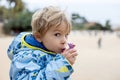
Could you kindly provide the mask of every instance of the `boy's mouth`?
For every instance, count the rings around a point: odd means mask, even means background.
[[[62,51],[63,52],[66,48],[63,48]]]

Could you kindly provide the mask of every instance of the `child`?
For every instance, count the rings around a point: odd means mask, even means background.
[[[71,28],[70,23],[66,17],[63,11],[56,7],[50,6],[45,8],[44,8],[41,10],[36,11],[32,17],[32,23],[31,21],[32,29],[32,33],[28,33],[24,32],[20,33],[13,41],[9,47],[8,50],[8,55],[11,60],[12,60],[10,72],[10,80],[69,80],[71,75],[73,71],[72,65],[74,64],[77,55],[77,51],[74,48],[70,49],[66,48],[67,44],[68,46],[67,39],[67,38]]]

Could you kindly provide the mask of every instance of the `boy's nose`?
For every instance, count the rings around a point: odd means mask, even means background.
[[[67,43],[67,39],[68,38],[64,37],[61,42],[63,43],[61,44],[66,44]]]

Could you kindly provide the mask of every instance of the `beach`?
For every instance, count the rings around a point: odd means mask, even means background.
[[[90,32],[90,33],[86,31],[81,31],[83,32],[77,31],[72,31],[70,35],[69,36],[69,42],[74,43],[76,46],[77,51],[78,49],[78,55],[75,64],[73,66],[74,71],[72,75],[72,80],[120,80],[120,38],[116,36],[116,34],[115,32],[111,33],[109,32],[101,32],[96,34],[95,32]],[[14,38],[15,37],[11,36],[2,37],[4,36],[0,37],[0,56],[1,60],[0,61],[0,80],[9,80],[9,75],[10,61],[7,55],[7,49],[9,45]],[[100,36],[101,40],[101,46],[98,45],[98,40]]]

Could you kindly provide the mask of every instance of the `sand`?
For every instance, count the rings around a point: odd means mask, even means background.
[[[9,80],[9,71],[10,65],[10,61],[7,55],[7,49],[10,43],[13,39],[13,37],[2,37],[4,36],[0,37],[0,80]]]
[[[75,31],[71,33],[69,37],[69,42],[75,43],[77,51],[78,49],[78,54],[76,61],[77,62],[73,65],[74,71],[74,73],[72,75],[73,80],[120,80],[120,37],[119,39],[116,35],[116,33],[100,33],[100,34],[95,36],[94,32],[93,32],[90,34],[89,34],[85,31],[81,32],[77,31]],[[9,80],[9,75],[10,61],[7,56],[7,49],[9,44],[10,44],[14,37],[0,37],[0,46],[1,44],[0,51],[1,51],[0,56],[0,80]],[[99,37],[103,38],[102,39],[102,44],[101,48],[99,48],[97,42]]]

